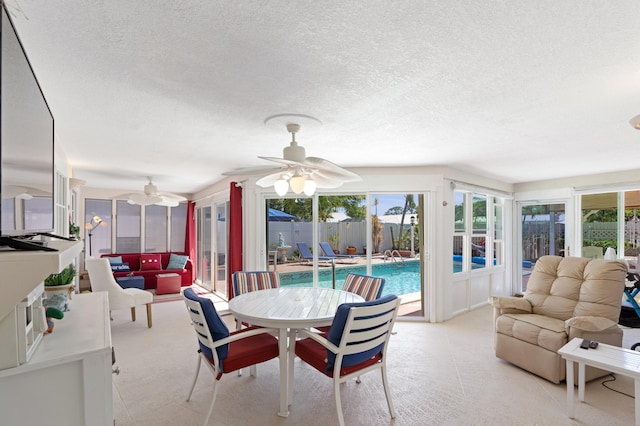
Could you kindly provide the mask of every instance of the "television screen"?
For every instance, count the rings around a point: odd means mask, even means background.
[[[54,202],[53,198],[54,176],[54,119],[24,50],[7,12],[3,4],[0,32],[1,49],[0,64],[0,191],[1,206],[0,213],[0,236],[21,236],[39,232],[54,232]]]

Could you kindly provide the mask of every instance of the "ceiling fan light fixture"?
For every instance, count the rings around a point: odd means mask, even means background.
[[[304,193],[308,196],[312,196],[315,192],[317,186],[315,181],[314,181],[310,179],[306,179],[303,188]]]
[[[287,193],[289,185],[287,181],[281,178],[274,183],[274,189],[277,194],[281,197],[285,195]]]
[[[295,194],[299,194],[303,192],[305,183],[305,179],[304,177],[299,175],[294,175],[296,176],[292,177],[289,183],[291,189]]]
[[[632,118],[631,118],[629,122],[631,126],[638,130],[640,130],[640,115],[637,115]]]

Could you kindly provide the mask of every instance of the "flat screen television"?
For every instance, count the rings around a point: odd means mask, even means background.
[[[54,232],[54,119],[33,69],[9,15],[3,3],[0,25],[0,184],[0,247],[27,248],[19,247],[33,235]]]

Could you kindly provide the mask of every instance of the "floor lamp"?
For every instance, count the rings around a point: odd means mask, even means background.
[[[92,234],[95,229],[99,226],[106,227],[108,224],[98,216],[97,215],[92,217],[91,221],[85,224],[85,229],[88,230],[89,244],[89,257],[93,256],[92,255]]]

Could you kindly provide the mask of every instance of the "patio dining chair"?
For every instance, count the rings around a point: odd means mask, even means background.
[[[215,402],[218,388],[218,382],[224,374],[273,359],[279,356],[278,342],[273,334],[277,333],[278,329],[252,327],[230,332],[218,314],[213,303],[210,299],[199,297],[190,287],[183,291],[183,297],[194,328],[199,344],[197,367],[189,393],[186,400],[190,401],[199,373],[201,364],[203,360],[214,376],[212,401],[204,424],[207,425],[211,416]]]
[[[281,287],[280,284],[279,274],[274,271],[237,271],[232,274],[233,295],[234,297],[239,295],[254,291]],[[242,323],[236,319],[236,330],[240,330],[243,325],[248,327],[250,325],[246,323]],[[255,366],[252,365],[250,374],[255,376]],[[238,376],[242,376],[242,369],[238,369]]]
[[[385,278],[352,273],[348,273],[343,284],[342,290],[360,295],[367,301],[375,300],[381,297],[385,282]],[[321,332],[327,333],[330,327],[331,326],[320,326],[315,328]]]
[[[290,396],[293,376],[294,356],[298,357],[324,375],[332,379],[334,386],[335,402],[340,426],[345,424],[341,405],[340,384],[367,372],[380,369],[385,394],[391,418],[396,417],[388,384],[386,362],[386,353],[390,336],[396,319],[400,299],[394,295],[389,295],[382,298],[366,302],[341,304],[338,308],[329,332],[324,336],[309,330],[298,330],[301,340],[294,339],[290,342],[289,381]]]

